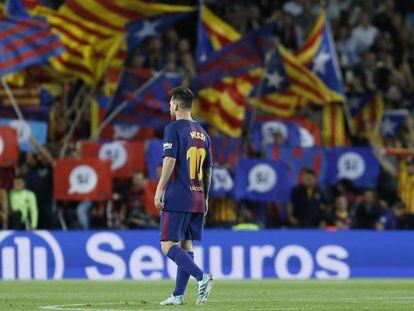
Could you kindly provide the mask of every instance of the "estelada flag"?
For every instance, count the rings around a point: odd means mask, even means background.
[[[17,132],[15,129],[8,126],[0,126],[0,167],[12,167],[16,165],[18,160],[19,152],[17,137]]]
[[[82,153],[84,158],[98,158],[105,161],[107,159],[111,161],[112,176],[116,178],[128,178],[132,176],[135,171],[143,171],[145,167],[144,154],[144,143],[140,141],[133,142],[117,141],[114,141],[105,143],[87,142],[82,143]]]
[[[97,158],[93,159],[84,159],[66,158],[57,160],[54,170],[54,195],[56,200],[69,201],[81,201],[85,200],[102,201],[108,200],[112,198],[112,187],[111,164],[109,160],[101,160]]]

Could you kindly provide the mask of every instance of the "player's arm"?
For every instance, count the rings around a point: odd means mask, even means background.
[[[157,209],[161,209],[163,207],[162,196],[163,191],[174,169],[176,161],[176,159],[172,157],[164,157],[161,174],[157,187],[156,192],[154,199],[154,203]]]
[[[210,167],[206,167],[208,168],[204,168],[203,173],[203,177],[202,181],[204,194],[205,199],[208,200],[210,187],[211,183],[212,173],[212,168]]]
[[[207,214],[208,210],[208,204],[209,192],[211,183],[212,173],[212,162],[211,143],[209,138],[209,141],[207,155],[206,160],[203,167],[203,175],[202,182],[205,201],[205,215]]]
[[[163,192],[168,181],[174,169],[176,161],[178,154],[178,144],[179,142],[177,132],[172,126],[167,126],[164,131],[163,148],[163,158],[164,158],[160,177],[154,198],[154,203],[157,209],[162,209],[164,203],[162,200]]]

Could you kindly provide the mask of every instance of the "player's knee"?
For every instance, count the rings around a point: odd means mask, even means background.
[[[180,245],[183,249],[184,250],[188,252],[192,252],[193,250],[193,242],[190,240],[182,242],[181,241]]]
[[[163,242],[161,244],[161,248],[162,252],[166,257],[168,253],[168,252],[173,245],[175,245],[175,243]]]

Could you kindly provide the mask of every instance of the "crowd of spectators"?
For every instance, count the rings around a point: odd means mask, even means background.
[[[414,2],[409,0],[331,0],[326,2],[326,11],[332,26],[339,60],[347,92],[378,91],[383,94],[386,109],[409,109],[406,127],[395,137],[384,139],[382,147],[374,139],[349,134],[352,144],[371,145],[382,167],[377,189],[359,189],[347,180],[342,180],[334,187],[319,185],[314,171],[304,167],[301,173],[301,182],[292,189],[291,200],[288,204],[264,203],[243,201],[238,202],[228,197],[212,198],[206,225],[211,227],[240,228],[255,229],[269,227],[360,229],[414,229],[414,195],[414,160],[410,158],[396,158],[384,153],[383,148],[401,148],[414,149],[414,128],[412,115],[414,111]],[[136,172],[130,180],[115,180],[112,201],[101,203],[88,201],[78,202],[56,202],[53,197],[53,158],[58,158],[63,147],[64,155],[76,156],[79,152],[78,142],[90,137],[90,114],[85,111],[72,137],[65,139],[86,93],[80,83],[70,85],[70,94],[84,92],[84,96],[58,98],[53,107],[50,125],[49,142],[45,149],[37,154],[22,154],[19,166],[14,169],[1,169],[0,188],[0,227],[18,229],[56,228],[81,229],[101,228],[134,229],[157,228],[159,219],[146,212],[145,189],[148,182],[146,172]],[[321,8],[320,1],[304,0],[277,1],[263,0],[257,1],[206,1],[216,13],[242,33],[256,28],[271,20],[277,23],[276,36],[281,43],[293,50],[297,50],[305,40]],[[194,21],[185,21],[153,38],[128,59],[126,65],[132,68],[149,68],[183,74],[189,86],[196,73],[196,68],[194,56],[196,29]],[[307,108],[297,113],[320,123],[320,112]]]

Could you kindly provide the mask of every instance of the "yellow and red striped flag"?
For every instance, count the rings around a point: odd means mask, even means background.
[[[370,138],[375,138],[378,140],[381,122],[383,117],[384,109],[384,105],[382,95],[378,92],[375,93],[371,92],[367,92],[363,93],[353,93],[347,94],[350,120],[351,122],[350,127],[352,134]]]
[[[342,146],[347,145],[348,141],[346,134],[345,123],[345,115],[343,107],[341,103],[332,102],[332,103],[323,106],[322,117],[322,136],[323,144],[327,146]]]
[[[213,126],[232,137],[236,137],[240,136],[244,122],[245,108],[245,99],[248,94],[245,87],[250,90],[253,86],[244,79],[229,77],[215,85],[199,92],[196,104],[194,108],[194,115],[208,122]],[[220,50],[227,45],[240,39],[242,35],[216,15],[204,5],[200,5],[196,58],[198,63],[204,62],[210,53]],[[250,74],[245,74],[246,77],[250,77]]]
[[[343,107],[340,103],[344,101],[342,76],[339,68],[336,53],[329,23],[326,17],[326,13],[322,9],[308,37],[303,45],[296,54],[297,59],[305,66],[313,71],[323,82],[328,92],[330,99],[323,109],[322,120],[323,142],[328,145],[339,146],[345,145],[347,141],[346,132],[346,121]],[[337,102],[334,104],[329,102]]]
[[[281,45],[271,54],[270,60],[266,66],[267,71],[260,84],[253,92],[253,97],[251,103],[267,111],[269,111],[281,117],[288,117],[294,114],[297,107],[305,107],[311,104],[324,104],[333,100],[332,93],[319,78],[301,63],[298,60],[294,55]]]
[[[36,15],[45,16],[52,27],[53,32],[59,36],[68,51],[50,61],[57,70],[68,75],[80,78],[86,83],[91,85],[97,83],[102,77],[106,69],[114,67],[122,67],[126,54],[126,44],[124,40],[126,33],[125,25],[130,22],[141,19],[174,12],[188,12],[193,11],[194,7],[153,3],[131,0],[67,0],[57,12],[40,6],[36,6]]]

